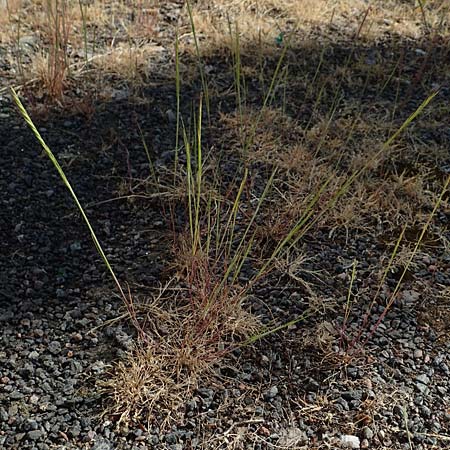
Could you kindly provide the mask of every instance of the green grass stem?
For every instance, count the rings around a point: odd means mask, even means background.
[[[113,279],[113,280],[117,287],[122,298],[127,300],[127,298],[115,273],[106,255],[103,250],[101,245],[87,216],[76,194],[62,168],[53,153],[44,140],[36,127],[22,103],[15,90],[11,87],[11,93],[20,113],[37,139],[43,149],[53,164],[61,178],[64,184],[68,189],[88,228],[92,239],[96,248]]]

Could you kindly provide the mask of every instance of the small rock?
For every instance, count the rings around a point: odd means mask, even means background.
[[[31,321],[29,319],[25,318],[20,321],[21,325],[28,328],[31,326]]]
[[[429,377],[425,374],[421,374],[417,376],[416,377],[416,381],[415,385],[418,390],[425,395],[429,392],[428,384],[430,381]]]
[[[72,340],[76,342],[79,342],[83,340],[83,337],[81,333],[74,333],[72,336]]]
[[[27,435],[28,438],[34,441],[37,440],[38,440],[42,437],[43,433],[41,430],[37,429],[38,430],[33,430],[28,432]]]
[[[177,437],[175,433],[169,433],[165,435],[165,442],[170,445],[171,444],[176,444],[177,442]]]
[[[131,351],[133,350],[134,345],[132,337],[123,331],[124,330],[118,329],[115,335],[115,338],[117,342],[124,350]]]
[[[354,390],[350,391],[342,392],[341,397],[348,401],[355,400],[361,400],[362,398],[363,392],[360,390]]]
[[[29,353],[28,358],[32,360],[35,360],[39,358],[39,354],[38,352],[34,350]]]
[[[296,427],[292,427],[283,431],[280,436],[280,439],[277,444],[278,446],[288,448],[295,448],[299,446],[306,445],[309,440],[306,432]]]
[[[16,415],[17,415],[18,411],[18,406],[16,402],[9,406],[7,414],[12,417]]]
[[[89,430],[86,434],[83,439],[84,442],[89,442],[94,440],[96,435],[96,432],[92,430]]]
[[[31,431],[33,430],[37,430],[38,428],[38,424],[36,420],[32,419],[28,419],[26,423],[26,429]]]
[[[25,396],[22,393],[17,390],[13,390],[9,395],[10,398],[14,400],[19,400],[23,398]]]
[[[401,295],[402,299],[405,304],[409,306],[409,305],[413,305],[418,301],[420,297],[420,293],[412,290],[406,290],[401,293]]]
[[[308,392],[315,392],[319,391],[320,387],[319,383],[315,380],[311,378],[307,383],[305,387]]]
[[[20,442],[23,438],[24,440],[25,434],[25,433],[17,433],[14,435],[14,439],[16,442]]]
[[[39,43],[39,38],[35,35],[26,35],[19,38],[19,46],[22,48],[27,46],[31,48],[36,47]]]
[[[357,436],[349,435],[342,435],[341,437],[341,441],[342,445],[346,448],[355,449],[359,449],[360,447],[360,441],[358,437]]]
[[[417,359],[422,359],[423,357],[423,351],[419,349],[416,349],[414,352],[414,358]]]
[[[195,398],[191,400],[190,400],[185,403],[186,410],[189,411],[195,411],[197,408],[198,407],[196,399]]]
[[[423,384],[428,384],[430,380],[430,378],[425,374],[419,374],[421,375],[417,375],[416,378],[417,381]]]
[[[278,390],[277,386],[272,386],[269,390],[264,393],[264,397],[267,401],[268,400],[275,398],[278,394]]]
[[[118,101],[124,100],[128,98],[129,97],[129,93],[128,89],[113,89],[111,93],[111,96],[113,100]]]
[[[370,429],[372,428],[366,426],[366,427],[363,428],[362,433],[365,439],[370,440],[372,440],[374,436],[374,432]]]
[[[420,409],[421,409],[422,415],[427,418],[430,418],[432,413],[431,414],[431,409],[426,406],[427,405],[422,405]]]
[[[101,440],[95,442],[91,449],[92,450],[112,450],[112,447],[108,440],[104,440],[103,438],[100,438]]]
[[[271,435],[270,431],[267,427],[261,426],[258,431],[258,434],[267,437]]]
[[[49,352],[55,355],[59,354],[61,351],[61,345],[59,341],[52,341],[48,344],[48,348]]]
[[[349,411],[350,408],[348,402],[342,398],[338,398],[336,401],[335,405],[337,410],[342,411]]]
[[[9,417],[9,416],[6,410],[2,407],[0,407],[0,419],[3,423],[4,422],[8,421]]]
[[[77,438],[81,433],[81,427],[78,425],[74,425],[69,431],[71,436],[75,438]]]
[[[170,109],[166,111],[167,118],[170,123],[172,123],[176,122],[176,116],[174,112]]]
[[[99,375],[105,372],[106,368],[106,364],[102,361],[101,360],[97,360],[97,361],[93,363],[90,367],[90,368],[95,374]]]

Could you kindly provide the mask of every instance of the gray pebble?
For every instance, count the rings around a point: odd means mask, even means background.
[[[199,388],[197,391],[200,396],[204,398],[212,398],[214,395],[214,391],[211,389],[203,388]]]
[[[431,409],[426,406],[427,405],[422,405],[420,409],[423,416],[427,418],[431,417]]]
[[[176,444],[177,442],[177,437],[176,433],[169,433],[165,435],[165,442],[170,445],[171,444]]]
[[[362,398],[363,392],[360,390],[354,390],[350,391],[342,392],[341,397],[348,401],[355,400],[361,400]]]
[[[416,385],[416,387],[422,394],[427,395],[429,393],[429,389],[425,384],[418,382],[414,385]]]
[[[364,438],[370,441],[371,440],[372,440],[374,436],[374,432],[370,429],[372,428],[365,426],[362,431],[363,433]]]
[[[0,407],[0,421],[6,422],[8,420],[9,416],[6,410],[2,407]]]
[[[428,384],[430,382],[430,378],[425,374],[419,374],[421,375],[417,375],[416,378],[417,381],[423,384]]]
[[[29,353],[28,358],[32,360],[35,360],[39,358],[39,354],[38,352],[34,350]]]
[[[25,433],[18,433],[14,436],[14,440],[17,442],[19,442],[24,439],[25,435]]]
[[[341,438],[341,442],[344,448],[357,449],[361,448],[360,447],[360,441],[358,437],[357,436],[349,435],[342,435]]]
[[[29,430],[37,430],[38,428],[38,424],[36,420],[32,419],[28,419],[26,423],[26,429]]]
[[[264,393],[264,397],[267,401],[268,400],[272,399],[276,397],[278,393],[278,389],[277,386],[272,386],[271,388]]]
[[[22,393],[17,390],[13,390],[9,395],[10,398],[14,400],[19,400],[23,398],[25,396]]]
[[[52,341],[48,344],[48,348],[49,352],[55,355],[59,354],[61,351],[61,343],[58,341]]]
[[[112,450],[112,448],[113,448],[109,442],[109,441],[103,439],[99,439],[101,440],[95,442],[91,449],[92,450]]]
[[[38,429],[30,431],[27,433],[27,437],[33,441],[38,440],[43,436],[43,431],[42,431]]]

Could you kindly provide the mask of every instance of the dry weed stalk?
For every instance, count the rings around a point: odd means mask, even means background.
[[[51,98],[58,100],[62,100],[69,68],[68,52],[72,26],[67,7],[67,0],[46,0],[46,10],[47,22],[48,53],[46,57],[47,63],[47,71],[43,74],[43,81],[47,91]]]

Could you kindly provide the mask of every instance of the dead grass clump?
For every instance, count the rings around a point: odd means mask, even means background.
[[[136,343],[135,348],[122,360],[115,365],[108,379],[97,381],[101,391],[108,395],[109,401],[103,414],[114,417],[118,426],[134,423],[146,426],[155,422],[162,428],[181,418],[184,412],[183,406],[197,387],[200,379],[204,382],[221,376],[218,368],[225,363],[224,357],[237,342],[256,332],[260,327],[255,317],[243,309],[242,303],[230,302],[229,307],[220,309],[214,317],[210,313],[205,327],[205,317],[199,317],[192,308],[192,299],[188,298],[187,291],[177,288],[178,296],[170,298],[159,296],[151,302],[142,302],[135,305],[138,317],[146,324],[145,329],[148,339]]]
[[[305,133],[299,124],[280,110],[267,109],[260,115],[248,112],[243,115],[242,119],[235,116],[222,116],[222,123],[226,128],[227,141],[234,148],[239,148],[239,138],[237,130],[241,126],[245,131],[240,134],[245,134],[258,121],[253,145],[248,152],[247,157],[250,163],[262,163],[279,169],[274,189],[259,231],[263,239],[278,241],[302,217],[315,194],[320,191],[320,198],[315,205],[315,214],[321,216],[317,224],[319,228],[352,227],[363,227],[367,217],[364,213],[367,192],[363,180],[356,182],[354,187],[332,208],[328,209],[330,199],[334,197],[348,175],[346,171],[336,169],[344,156],[344,137],[335,148],[331,142],[324,143],[322,151],[318,152],[320,138],[311,138],[309,133]],[[373,155],[366,155],[364,159],[361,155],[361,168],[367,163],[367,159]],[[351,157],[345,154],[346,159]]]
[[[248,43],[257,42],[264,46],[273,45],[277,37],[295,24],[305,31],[310,32],[318,28],[327,29],[330,25],[338,27],[350,36],[373,40],[385,33],[415,38],[420,37],[424,31],[433,31],[444,34],[448,31],[450,23],[450,8],[443,1],[427,2],[424,9],[413,3],[381,0],[373,2],[369,5],[363,0],[264,0],[256,2],[248,0],[215,0],[192,2],[192,14],[197,33],[201,37],[208,36],[208,43],[200,49],[203,56],[209,54],[211,49],[231,49],[233,45],[229,30],[229,21],[233,24],[238,20],[241,42],[246,49]],[[185,51],[193,50],[192,40],[182,39]],[[187,13],[181,16],[187,17]]]
[[[183,396],[190,386],[188,377],[177,383],[176,378],[167,364],[172,359],[163,357],[160,346],[148,346],[144,349],[136,350],[128,355],[124,360],[118,362],[108,379],[98,383],[102,391],[108,394],[110,401],[104,412],[105,415],[112,416],[117,420],[118,425],[137,423],[141,424],[143,420],[147,419],[147,426],[158,417],[163,417],[166,422],[175,415],[183,403]]]
[[[258,43],[260,52],[264,48],[264,55],[270,54],[274,50],[277,39],[282,38],[282,34],[297,24],[303,26],[327,22],[332,15],[333,5],[327,0],[290,0],[286,1],[274,0],[267,0],[255,2],[246,0],[216,0],[212,2],[199,1],[192,4],[192,14],[197,34],[202,41],[204,36],[208,36],[208,42],[200,48],[203,57],[223,49],[232,50],[234,37],[230,35],[230,23],[234,29],[236,23],[239,28],[239,38],[242,45],[243,54],[247,54],[249,49],[253,48]],[[193,48],[189,30],[191,26],[187,25],[186,33],[180,33],[183,51],[193,52]],[[187,17],[187,13],[181,16]]]
[[[103,72],[106,76],[119,75],[123,81],[127,81],[134,87],[142,86],[160,59],[165,50],[161,47],[153,44],[141,44],[119,43],[113,50],[98,57],[92,60],[92,65]]]
[[[246,155],[251,163],[257,161],[271,165],[280,164],[281,167],[290,166],[288,158],[285,154],[285,144],[292,144],[292,140],[302,141],[303,132],[300,126],[290,117],[280,109],[268,107],[261,111],[243,108],[241,113],[222,114],[220,120],[221,133],[223,133],[228,145],[228,150],[242,153],[242,147],[245,146],[245,142],[251,141],[252,144]],[[299,146],[294,152],[299,151],[299,158],[302,150]]]
[[[155,53],[159,54],[160,47],[149,41],[157,31],[157,22],[160,18],[158,1],[143,5],[142,0],[137,0],[130,3],[95,0],[89,3],[72,0],[49,0],[42,3],[7,0],[6,5],[6,14],[0,18],[0,42],[4,42],[15,47],[9,62],[21,76],[21,83],[32,86],[33,96],[43,98],[56,100],[61,103],[63,96],[70,91],[69,79],[92,81],[85,69],[98,68],[107,75],[111,73],[118,74],[133,83],[140,84],[148,72],[154,71],[156,66],[150,67],[150,62],[155,61]],[[98,90],[99,80],[93,80]]]
[[[254,134],[253,144],[245,155],[249,162],[278,168],[276,188],[272,193],[267,212],[259,231],[264,238],[277,241],[301,218],[314,194],[321,191],[320,197],[315,205],[316,222],[313,229],[357,229],[376,234],[395,230],[403,223],[422,224],[428,210],[436,196],[430,189],[429,181],[431,169],[415,161],[425,155],[424,151],[412,149],[412,137],[404,136],[386,152],[375,157],[382,145],[382,140],[392,132],[392,123],[383,121],[379,114],[359,114],[354,118],[346,118],[346,107],[338,116],[319,119],[306,131],[303,125],[289,116],[281,109],[268,108],[259,113],[244,108],[241,114],[222,115],[221,122],[229,149],[238,151],[248,136]],[[352,187],[329,209],[329,203],[350,175],[362,170],[369,172],[355,180]],[[442,159],[437,149],[426,153],[428,159]],[[414,171],[402,169],[410,166],[419,168]]]

